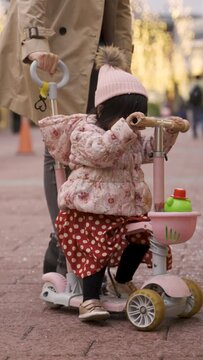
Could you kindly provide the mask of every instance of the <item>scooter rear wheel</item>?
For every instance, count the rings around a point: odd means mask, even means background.
[[[129,320],[138,330],[145,331],[149,331],[153,330],[158,327],[163,320],[164,319],[165,311],[164,301],[162,299],[160,295],[153,290],[149,289],[140,289],[142,290],[137,290],[132,293],[129,297],[127,302],[126,307],[127,316]]]
[[[201,289],[199,285],[194,281],[190,279],[184,278],[183,279],[184,281],[188,287],[191,293],[191,296],[188,297],[186,301],[186,306],[184,310],[179,316],[180,317],[185,318],[189,318],[196,314],[201,308],[203,304],[203,294]]]
[[[45,282],[42,289],[42,292],[46,291],[46,289],[50,289],[48,290],[55,292],[53,293],[57,293],[57,289],[54,283],[49,282]],[[55,304],[51,302],[47,301],[46,302],[46,306],[51,309],[55,309],[61,307],[61,305]]]

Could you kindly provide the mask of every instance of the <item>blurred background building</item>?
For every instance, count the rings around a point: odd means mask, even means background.
[[[159,114],[161,111],[165,115],[170,112],[177,113],[182,116],[189,109],[188,103],[190,90],[196,80],[196,75],[200,77],[202,82],[203,68],[203,0],[131,0],[134,22],[133,26],[134,38],[134,50],[132,68],[133,72],[142,80],[149,92],[150,106],[150,112]]]

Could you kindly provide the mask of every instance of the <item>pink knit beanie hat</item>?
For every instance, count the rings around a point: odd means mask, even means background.
[[[124,94],[133,93],[139,94],[143,95],[147,97],[147,93],[144,87],[138,79],[133,75],[127,72],[127,62],[124,53],[120,52],[122,51],[116,47],[108,46],[99,48],[96,58],[96,67],[99,71],[97,87],[95,94],[95,107],[107,100],[113,97]]]

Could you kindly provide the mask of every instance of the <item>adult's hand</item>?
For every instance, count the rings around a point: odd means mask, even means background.
[[[39,68],[47,72],[51,75],[53,75],[56,71],[57,66],[59,59],[58,55],[55,54],[50,52],[43,52],[37,51],[39,52],[34,52],[32,53],[28,56],[29,60],[34,61],[35,59],[38,63]]]

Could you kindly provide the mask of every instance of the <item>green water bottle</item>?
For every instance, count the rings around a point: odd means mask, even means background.
[[[174,194],[169,197],[166,201],[164,205],[164,211],[167,212],[190,212],[192,211],[192,207],[191,202],[187,197],[186,199],[186,192],[184,189],[180,188],[176,188],[175,190],[174,188]]]

